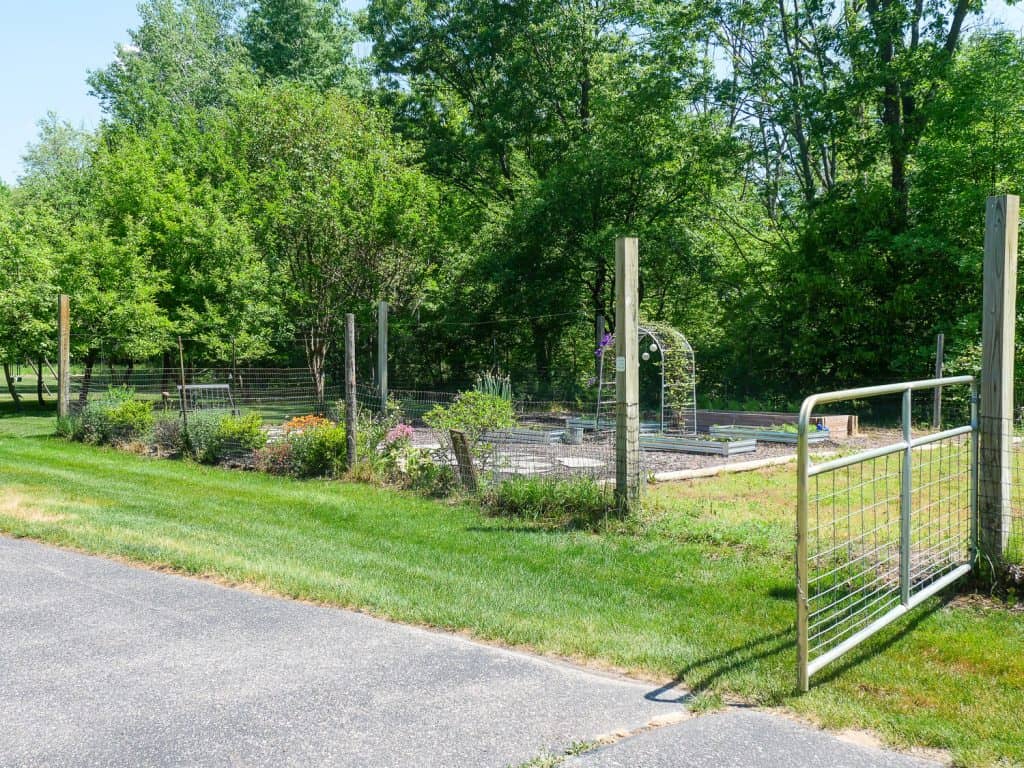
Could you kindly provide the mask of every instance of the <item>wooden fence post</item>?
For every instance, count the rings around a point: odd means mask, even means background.
[[[938,333],[936,340],[936,352],[934,376],[937,380],[943,376],[944,359],[944,333]],[[932,426],[934,430],[941,430],[942,412],[942,387],[936,387],[934,392],[933,403],[933,413]]]
[[[473,458],[466,434],[462,431],[453,429],[449,431],[461,483],[465,489],[471,492],[475,492],[478,486],[475,467],[473,462]]]
[[[388,389],[388,319],[389,304],[385,301],[380,301],[378,305],[378,352],[377,356],[378,378],[380,397],[380,409],[382,414],[387,415]]]
[[[188,419],[187,415],[188,407],[185,370],[183,354],[183,343],[180,334],[178,338],[179,362],[179,404],[183,427],[186,433],[188,429]]]
[[[57,373],[58,383],[58,417],[66,418],[70,411],[70,303],[68,294],[60,294],[58,301],[58,369]]]
[[[345,415],[347,459],[349,470],[353,467],[356,461],[357,453],[356,417],[357,413],[356,378],[355,320],[353,313],[346,313],[345,318],[345,389],[346,401]]]
[[[993,564],[1001,563],[1005,555],[1009,537],[1013,475],[1013,399],[1016,295],[1017,289],[1017,247],[1019,220],[1019,198],[1013,194],[987,198],[983,278],[982,366],[979,408],[979,459],[977,540],[982,553]]]
[[[616,504],[621,513],[627,512],[638,502],[640,491],[639,407],[638,308],[638,240],[634,237],[616,239],[616,321],[615,325],[616,365]]]

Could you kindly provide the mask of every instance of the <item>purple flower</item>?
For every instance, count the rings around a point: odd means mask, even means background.
[[[611,333],[605,333],[600,341],[596,350],[595,351],[595,356],[600,358],[610,348],[614,345],[614,335]]]

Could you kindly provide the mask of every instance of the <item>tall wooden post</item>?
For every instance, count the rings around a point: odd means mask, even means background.
[[[389,306],[387,301],[380,301],[378,305],[378,343],[377,366],[381,413],[386,415],[388,398],[388,314]]]
[[[188,406],[186,386],[186,378],[183,354],[183,343],[180,334],[177,338],[179,354],[179,400],[180,414],[182,418],[183,428],[187,434],[188,426]]]
[[[938,333],[936,340],[936,355],[935,362],[934,377],[939,380],[943,375],[944,359],[944,333]],[[933,414],[932,425],[933,429],[937,430],[941,429],[942,413],[942,387],[936,387],[934,392],[933,403]]]
[[[979,408],[978,543],[984,556],[996,565],[1003,560],[1008,542],[1011,517],[1011,496],[1013,477],[1013,401],[1019,198],[1013,194],[987,198],[983,278],[982,367]]]
[[[616,427],[616,501],[620,512],[626,512],[638,502],[640,491],[639,405],[638,307],[638,243],[636,238],[618,238],[616,242],[616,321],[615,325],[617,422]]]
[[[58,369],[57,373],[58,383],[58,416],[64,418],[68,416],[70,411],[70,306],[69,295],[61,294],[58,300]],[[42,372],[41,367],[39,373],[41,378]]]
[[[354,314],[348,312],[345,316],[345,386],[346,404],[345,415],[347,459],[349,468],[353,467],[356,461],[357,446],[356,425],[357,406],[356,389],[356,366],[355,327]]]

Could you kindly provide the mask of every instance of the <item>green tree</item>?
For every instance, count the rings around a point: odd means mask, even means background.
[[[338,87],[356,96],[368,86],[366,71],[354,57],[353,47],[358,38],[358,32],[351,16],[338,0],[258,0],[250,8],[241,25],[242,38],[257,71],[266,79],[289,79],[302,82],[321,90]]]
[[[233,172],[223,132],[200,128],[219,119],[216,113],[202,112],[192,119],[156,123],[143,133],[107,127],[103,144],[93,157],[91,203],[106,225],[107,232],[120,243],[130,243],[154,270],[165,277],[156,299],[178,335],[190,340],[190,354],[209,361],[250,361],[268,356],[283,322],[281,307],[273,300],[270,270],[254,242],[250,224],[234,210],[233,187],[223,179]]]
[[[91,373],[101,354],[110,358],[139,359],[161,352],[169,342],[170,324],[156,299],[164,284],[164,275],[153,267],[134,237],[119,237],[96,204],[97,176],[94,160],[97,143],[89,137],[54,118],[40,123],[40,141],[27,150],[27,172],[17,190],[19,203],[32,209],[37,224],[33,241],[54,254],[54,280],[57,290],[72,296],[72,351],[85,361],[85,381],[81,396],[87,395]]]
[[[434,218],[438,203],[437,187],[415,166],[413,148],[393,135],[387,116],[334,91],[324,94],[293,83],[281,83],[240,96],[238,108],[226,118],[231,154],[240,161],[236,186],[239,210],[251,222],[258,246],[269,263],[282,304],[304,341],[307,361],[321,399],[324,393],[324,365],[332,345],[339,335],[343,314],[383,299],[400,304],[418,291],[427,272],[436,230]]]
[[[92,92],[112,118],[140,129],[162,120],[175,121],[205,107],[223,105],[234,88],[242,88],[253,79],[246,53],[235,31],[237,12],[237,0],[144,0],[139,6],[140,26],[130,32],[131,43],[118,45],[116,59],[105,68],[90,72],[88,80]]]
[[[45,228],[38,212],[30,206],[20,205],[7,187],[0,183],[0,357],[7,386],[16,408],[21,400],[12,377],[11,364],[29,359],[34,362],[40,375],[37,391],[39,402],[43,402],[42,372],[45,354],[52,352],[55,335],[56,299],[54,256],[40,230]]]

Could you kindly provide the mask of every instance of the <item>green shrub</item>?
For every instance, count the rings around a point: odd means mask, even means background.
[[[226,415],[220,422],[218,436],[224,446],[245,451],[255,451],[265,446],[267,438],[262,428],[262,419],[259,413],[251,412],[240,416]]]
[[[63,416],[58,417],[55,432],[55,436],[65,439],[74,439],[78,425],[78,419],[73,416]]]
[[[141,438],[152,428],[154,421],[154,414],[150,403],[134,399],[134,389],[127,387],[110,387],[106,393],[100,398],[88,401],[79,414],[70,424],[58,425],[73,439],[92,444],[111,444]]]
[[[218,437],[220,423],[226,414],[222,411],[210,410],[202,410],[188,414],[185,430],[187,447],[193,458],[204,463],[216,463],[219,457],[220,445]]]
[[[161,453],[173,455],[181,455],[185,450],[185,437],[180,414],[166,414],[156,418],[151,431],[150,444]]]
[[[255,464],[258,471],[265,472],[273,475],[286,476],[294,474],[292,444],[286,440],[281,442],[271,443],[256,451]]]
[[[437,405],[424,415],[423,419],[426,424],[439,432],[441,438],[450,450],[454,453],[451,443],[450,430],[455,429],[465,433],[473,454],[483,466],[491,451],[484,438],[488,432],[513,428],[516,423],[513,406],[510,401],[495,395],[477,391],[468,391],[459,394],[449,406]]]
[[[346,467],[346,439],[345,428],[341,425],[331,424],[312,428],[290,434],[285,440],[290,445],[292,474],[298,477],[306,477],[337,476],[343,473]]]
[[[553,525],[577,527],[592,527],[606,519],[615,512],[613,495],[591,478],[560,479],[537,477],[516,477],[490,487],[483,492],[481,501],[486,511],[494,515],[528,520]]]
[[[201,463],[216,464],[232,453],[248,453],[262,448],[266,443],[266,435],[262,429],[262,419],[258,413],[253,412],[237,416],[227,412],[216,410],[203,410],[188,414],[187,425],[187,442],[192,455]]]
[[[130,399],[115,402],[107,413],[111,429],[115,437],[126,439],[143,436],[152,428],[155,418],[151,403]]]
[[[450,495],[455,489],[457,485],[457,479],[453,468],[449,463],[435,461],[428,449],[410,447],[406,448],[403,477],[404,484],[410,489],[433,496],[442,497]]]

